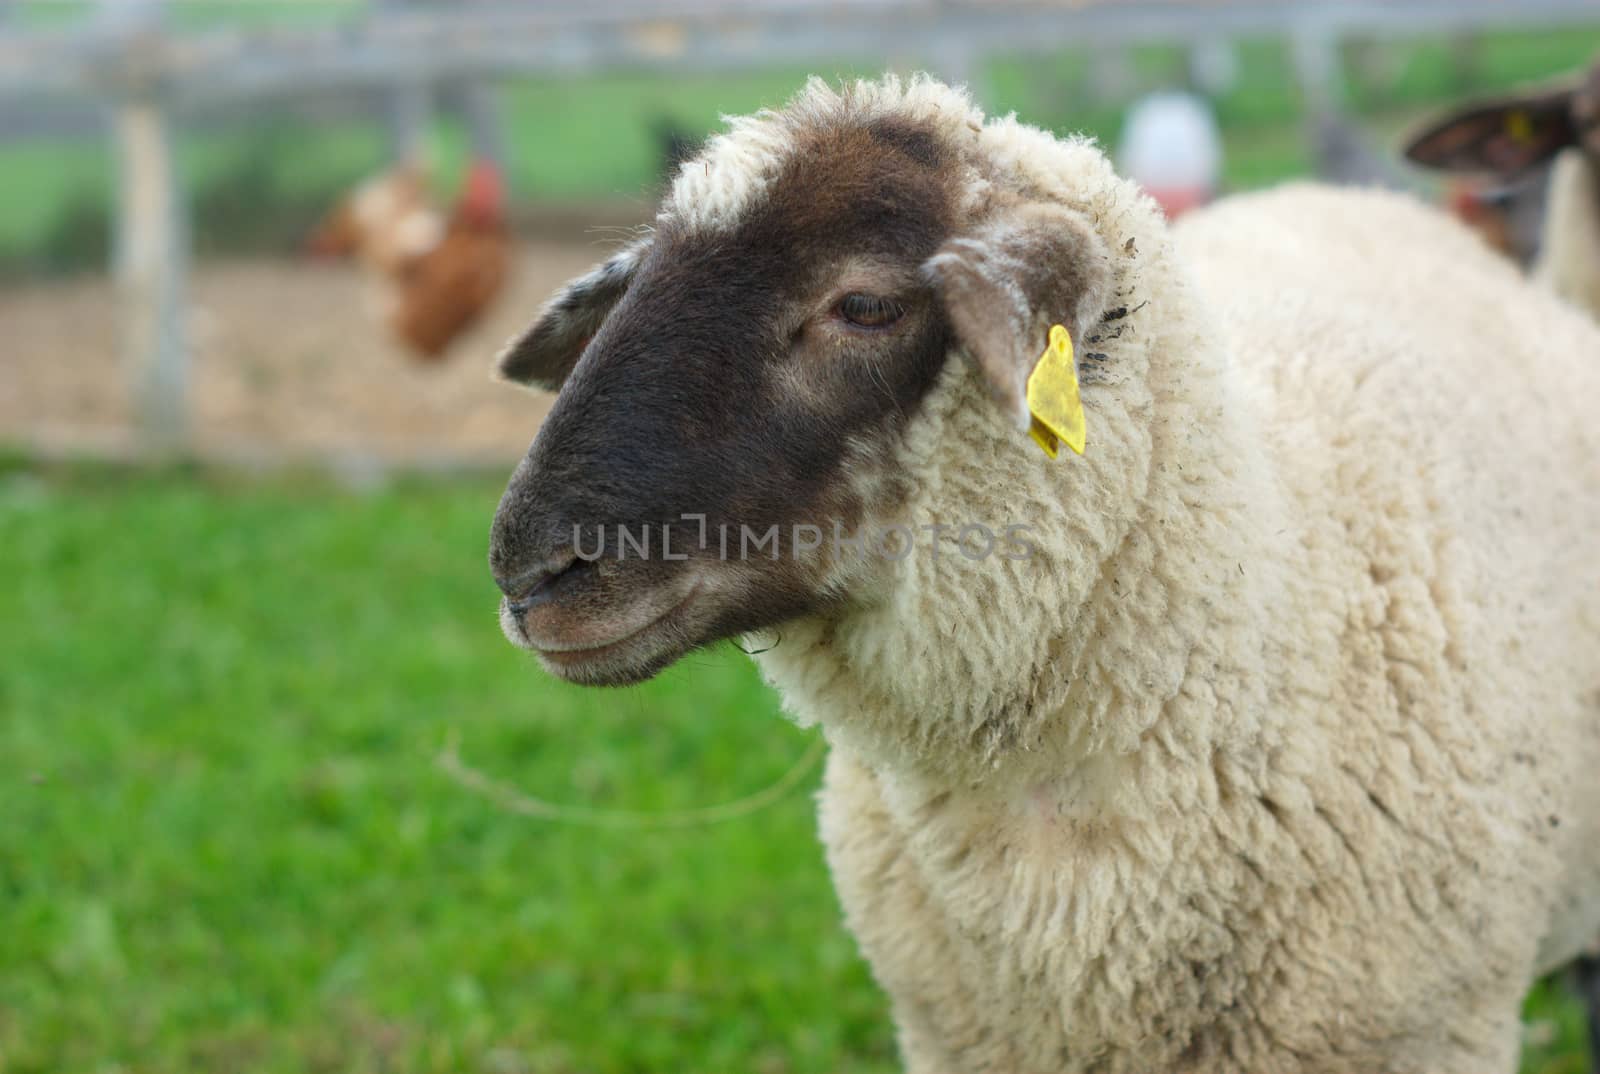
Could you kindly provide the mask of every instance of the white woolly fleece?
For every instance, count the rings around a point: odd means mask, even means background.
[[[1038,550],[1030,561],[919,554],[893,564],[844,611],[789,624],[759,662],[798,720],[821,725],[834,746],[820,803],[822,833],[847,918],[892,1002],[907,1065],[915,1072],[1408,1071],[1483,1073],[1515,1069],[1520,1001],[1532,978],[1600,935],[1600,489],[1600,331],[1436,213],[1395,195],[1302,187],[1220,203],[1173,231],[1089,142],[1060,140],[1008,118],[982,123],[963,94],[920,80],[869,84],[841,96],[813,82],[789,110],[741,120],[677,181],[668,210],[715,225],[759,195],[792,130],[865,103],[935,121],[982,181],[1079,209],[1121,259],[1116,301],[1131,310],[1084,390],[1088,452],[1052,462],[1004,419],[957,357],[909,426],[899,461],[912,494],[894,523],[1025,523]]]
[[[1568,148],[1557,157],[1551,172],[1539,257],[1533,271],[1535,279],[1600,320],[1600,180],[1594,161],[1580,148]]]

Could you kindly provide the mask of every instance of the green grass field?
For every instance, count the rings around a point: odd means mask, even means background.
[[[734,799],[771,783],[808,749],[809,739],[783,720],[746,657],[729,649],[698,656],[642,689],[594,693],[556,683],[499,637],[484,550],[499,481],[407,486],[359,497],[312,483],[222,483],[193,475],[44,477],[19,469],[0,480],[0,541],[8,580],[0,595],[6,638],[0,684],[0,1069],[12,1074],[208,1071],[872,1071],[892,1068],[884,1005],[843,930],[816,842],[810,797],[817,774],[784,801],[735,822],[681,831],[599,831],[517,818],[445,776],[434,759],[453,729],[470,764],[551,800],[665,811]]]
[[[468,763],[544,798],[601,807],[667,811],[735,799],[776,781],[808,747],[742,655],[727,648],[692,658],[641,689],[589,692],[554,682],[499,637],[484,555],[499,479],[411,482],[359,495],[311,479],[241,480],[196,473],[60,472],[14,464],[0,472],[0,541],[8,584],[0,588],[0,759],[0,1070],[8,1074],[228,1072],[863,1072],[895,1069],[886,1007],[841,925],[813,828],[814,774],[778,804],[727,823],[679,831],[602,831],[519,818],[446,776],[435,759],[452,730]],[[1580,1011],[1553,984],[1533,999],[1527,1072],[1582,1074]]]

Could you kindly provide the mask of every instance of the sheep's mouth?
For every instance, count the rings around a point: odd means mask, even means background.
[[[700,643],[692,623],[693,607],[701,586],[696,580],[677,592],[657,590],[642,597],[632,608],[604,610],[554,610],[554,614],[518,616],[507,599],[501,602],[500,617],[505,636],[514,644],[536,654],[542,667],[563,680],[583,685],[622,686],[647,681]],[[605,623],[603,631],[595,628],[597,618]]]

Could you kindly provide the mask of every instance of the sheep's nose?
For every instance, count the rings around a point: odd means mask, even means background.
[[[593,564],[579,560],[573,550],[567,550],[554,556],[537,566],[508,575],[495,570],[495,582],[507,599],[509,608],[513,614],[520,616],[533,607],[553,600],[569,589],[589,571]]]

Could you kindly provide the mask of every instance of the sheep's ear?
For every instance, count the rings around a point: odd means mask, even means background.
[[[571,281],[549,301],[531,326],[506,346],[497,359],[497,372],[508,381],[559,391],[589,342],[630,285],[651,240],[645,239],[628,246],[587,274]]]
[[[1027,379],[1046,348],[1050,326],[1062,323],[1077,344],[1110,304],[1113,277],[1111,259],[1103,242],[1080,214],[1059,205],[1027,204],[1004,211],[966,233],[950,239],[922,266],[963,349],[1005,414],[1026,431],[1031,419],[1026,398]]]
[[[1470,106],[1434,122],[1412,136],[1405,144],[1404,154],[1410,161],[1428,168],[1451,172],[1489,173],[1511,180],[1542,164],[1578,140],[1572,117],[1573,90],[1568,89]]]

